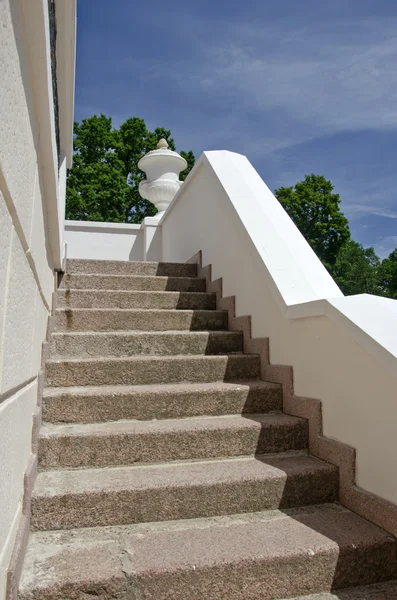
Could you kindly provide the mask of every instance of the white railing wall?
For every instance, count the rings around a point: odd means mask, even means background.
[[[212,264],[212,279],[223,277],[223,296],[236,296],[236,315],[252,315],[253,337],[270,337],[270,359],[272,364],[291,365],[294,373],[295,395],[322,400],[324,434],[357,449],[357,484],[364,489],[397,504],[397,480],[395,476],[397,405],[397,301],[365,295],[344,297],[328,273],[268,188],[244,156],[224,151],[204,153],[160,222],[162,241],[162,261],[186,261],[201,249],[204,265]]]
[[[66,244],[66,250],[67,258],[74,259],[85,259],[131,261],[139,261],[144,260],[144,231],[141,225],[118,223],[111,223],[80,221],[70,221],[65,221],[65,229],[64,240]]]

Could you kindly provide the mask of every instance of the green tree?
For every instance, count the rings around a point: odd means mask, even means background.
[[[379,272],[380,260],[372,247],[366,249],[360,244],[350,239],[340,250],[332,270],[332,275],[344,294],[348,295],[364,293],[376,294],[378,295],[382,292],[378,282]]]
[[[389,256],[383,260],[379,268],[379,282],[382,290],[385,295],[391,298],[397,299],[397,247]]]
[[[312,174],[305,176],[304,180],[291,187],[281,187],[275,191],[275,195],[303,235],[326,267],[331,271],[336,262],[339,251],[350,238],[350,233],[348,221],[339,208],[340,200],[339,195],[334,193],[332,184],[322,176]]]
[[[149,151],[154,150],[160,137],[167,139],[170,149],[175,150],[175,144],[170,131],[163,128],[157,128],[152,132],[148,131],[144,120],[136,117],[129,118],[117,129],[112,129],[112,119],[102,114],[85,119],[80,123],[74,122],[74,158],[73,167],[68,172],[66,200],[66,218],[74,220],[140,223],[145,216],[153,216],[157,211],[153,204],[141,198],[138,191],[139,183],[146,175],[138,169],[138,163],[141,157]],[[180,153],[188,161],[188,167],[181,175],[182,181],[194,166],[195,159],[192,151],[185,152]]]

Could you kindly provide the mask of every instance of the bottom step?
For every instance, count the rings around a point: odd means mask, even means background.
[[[103,599],[136,600],[271,600],[381,582],[396,578],[396,545],[393,537],[337,504],[329,504],[283,511],[275,510],[258,513],[178,521],[63,531],[39,532],[31,534],[20,587],[19,600],[58,600],[62,599],[85,600],[91,596]]]

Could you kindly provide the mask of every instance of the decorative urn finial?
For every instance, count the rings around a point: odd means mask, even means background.
[[[183,182],[179,181],[179,173],[188,167],[186,160],[177,153],[169,149],[168,142],[162,138],[157,145],[157,149],[149,152],[141,158],[138,164],[139,169],[146,173],[146,179],[139,184],[139,192],[142,198],[147,199],[153,203],[158,210],[158,216],[162,215],[168,207]]]
[[[161,138],[158,143],[157,145],[157,149],[168,149],[169,147],[168,142],[163,138]]]

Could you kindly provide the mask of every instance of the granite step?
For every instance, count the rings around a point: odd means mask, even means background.
[[[163,600],[201,600],[205,598],[217,600],[271,600],[321,592],[386,581],[396,577],[396,544],[394,538],[336,503],[295,509],[277,510],[220,517],[156,523],[31,533],[18,600],[85,600],[89,597],[129,600],[140,598]],[[351,590],[332,593],[341,600],[395,600],[396,582],[373,586],[373,592],[365,588],[362,597]],[[318,600],[329,599],[323,595]]]
[[[51,341],[51,354],[52,358],[93,357],[104,357],[109,356],[118,357],[138,355],[213,355],[237,353],[243,353],[243,336],[242,332],[220,331],[199,332],[171,331],[164,332],[152,331],[148,332],[136,331],[120,331],[118,332],[89,332],[53,333]]]
[[[64,289],[57,292],[57,302],[58,308],[109,308],[132,309],[136,308],[143,309],[176,309],[199,310],[212,310],[216,309],[216,295],[203,292],[140,291],[125,291],[121,290],[117,291],[95,290]]]
[[[259,415],[237,415],[144,421],[123,421],[94,424],[69,424],[61,425],[45,424],[41,427],[39,443],[39,464],[41,468],[88,467],[101,467],[147,463],[201,459],[282,452],[307,449],[307,424],[305,420],[279,413]]]
[[[76,259],[68,259],[66,262],[66,270],[68,273],[124,275],[135,275],[179,277],[197,277],[197,264],[193,263],[178,263],[156,262],[121,261],[105,260]]]
[[[338,468],[303,453],[287,453],[280,455],[265,455],[261,457],[245,457],[199,461],[172,462],[141,466],[130,466],[90,469],[73,469],[41,471],[38,475],[32,497],[31,524],[33,529],[63,529],[179,519],[185,519],[315,504],[335,501],[338,496]]]
[[[120,385],[89,387],[73,387],[45,388],[42,402],[43,420],[52,423],[64,422],[69,423],[88,423],[124,420],[174,419],[189,417],[237,414],[265,413],[273,411],[281,411],[283,402],[281,385],[258,380],[243,380],[228,383],[224,382],[124,386]]]
[[[139,385],[185,383],[206,383],[239,379],[260,379],[260,355],[230,354],[232,355],[206,356],[195,355],[173,356],[138,356],[122,358],[51,359],[46,362],[45,377],[45,384],[52,387],[114,385]]]
[[[55,325],[57,331],[104,331],[127,330],[155,331],[196,330],[224,330],[228,328],[228,315],[226,311],[208,310],[160,310],[148,309],[144,310],[138,309],[57,309]]]
[[[67,273],[61,277],[60,285],[60,289],[70,289],[120,291],[168,291],[191,292],[206,292],[206,280],[195,277],[180,277],[125,275],[71,274]]]

